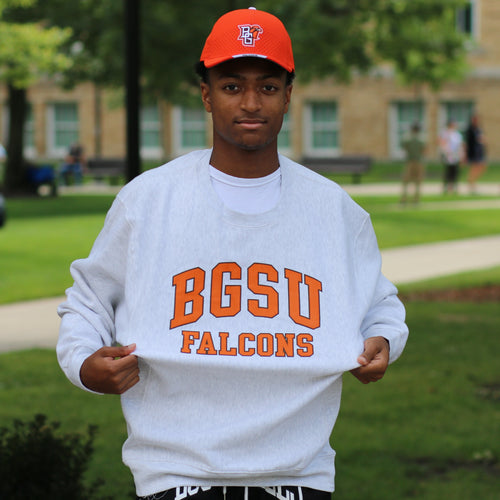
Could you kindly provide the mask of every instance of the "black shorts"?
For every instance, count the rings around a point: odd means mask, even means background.
[[[257,487],[180,487],[174,488],[158,493],[144,497],[136,497],[140,500],[330,500],[332,493],[309,488],[293,486]]]

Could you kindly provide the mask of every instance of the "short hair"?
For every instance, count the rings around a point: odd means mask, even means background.
[[[200,77],[201,81],[205,83],[208,83],[208,69],[205,65],[203,61],[200,61],[195,64],[195,70],[196,74]],[[295,72],[288,72],[287,70],[286,75],[286,85],[288,86],[292,84],[294,80],[295,76]]]

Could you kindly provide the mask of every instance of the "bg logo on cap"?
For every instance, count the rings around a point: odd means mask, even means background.
[[[242,41],[243,46],[248,47],[254,47],[256,41],[260,39],[260,34],[264,33],[260,25],[252,25],[246,24],[248,25],[239,25],[240,33],[238,40]]]

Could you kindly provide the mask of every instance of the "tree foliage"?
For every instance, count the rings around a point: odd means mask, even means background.
[[[8,89],[9,117],[7,150],[8,154],[5,173],[5,190],[11,192],[24,190],[26,182],[25,165],[23,158],[23,129],[26,111],[26,89],[44,75],[51,75],[68,70],[71,65],[71,59],[59,52],[59,48],[69,39],[71,32],[70,28],[48,27],[41,19],[34,22],[14,22],[9,19],[9,12],[21,9],[28,9],[34,4],[35,0],[0,0],[0,74],[0,81],[6,83]]]
[[[313,0],[297,3],[292,0],[262,0],[259,5],[272,11],[285,22],[293,40],[298,77],[306,80],[319,77],[334,76],[341,80],[349,80],[353,71],[364,72],[380,64],[390,64],[405,84],[428,83],[435,88],[450,80],[462,77],[466,71],[465,56],[465,37],[456,29],[456,11],[465,4],[464,0],[448,0],[437,2],[433,0]]]
[[[68,40],[71,34],[71,28],[47,27],[41,19],[29,23],[8,21],[8,14],[10,10],[18,8],[29,8],[36,0],[0,0],[0,38],[2,42],[0,46],[0,80],[16,88],[27,88],[43,75],[66,71],[71,65],[71,59],[59,52],[59,48]]]
[[[84,478],[93,450],[93,443],[96,431],[96,426],[89,426],[87,436],[76,433],[60,434],[59,429],[60,425],[56,422],[48,423],[45,415],[38,414],[30,421],[15,420],[12,428],[4,427],[0,428],[0,498],[14,500],[31,498],[61,500],[70,499],[78,500],[105,499],[97,493],[103,481],[99,479],[89,486],[85,483]]]
[[[391,63],[404,83],[430,83],[435,89],[449,79],[459,78],[465,71],[464,37],[456,29],[456,10],[465,4],[464,0],[447,0],[440,2],[433,0],[309,0],[303,3],[292,0],[255,0],[254,5],[275,14],[283,20],[292,37],[298,78],[306,81],[312,78],[334,76],[341,80],[348,80],[353,70],[364,72],[381,63]],[[204,41],[216,19],[228,10],[248,7],[248,2],[241,0],[185,0],[178,2],[159,0],[140,2],[141,15],[142,83],[145,97],[160,97],[175,100],[189,93],[196,81],[193,71]],[[0,5],[21,3],[23,8],[8,8],[6,18],[12,22],[44,22],[45,27],[71,28],[71,34],[60,47],[74,63],[65,73],[65,83],[70,85],[83,80],[90,80],[103,85],[123,86],[125,40],[123,12],[123,1],[82,0],[76,3],[63,0],[0,0]]]
[[[292,38],[298,78],[304,81],[331,75],[343,81],[348,80],[353,71],[364,72],[381,63],[391,64],[404,83],[429,83],[434,89],[451,79],[461,78],[466,70],[464,36],[456,30],[456,11],[465,4],[464,0],[447,0],[440,2],[433,0],[309,0],[303,3],[292,0],[257,0],[253,2],[256,7],[273,13],[283,20]],[[146,98],[150,96],[177,100],[189,93],[197,82],[192,68],[198,59],[205,39],[217,18],[229,10],[248,7],[248,2],[241,0],[185,0],[178,2],[159,0],[141,2],[142,87]],[[73,34],[66,44],[66,50],[76,62],[66,76],[69,84],[89,78],[97,83],[119,86],[123,84],[124,66],[124,39],[123,2],[103,2],[99,0],[83,0],[76,3],[63,0],[38,0],[31,9],[22,9],[31,19],[45,19],[49,26],[71,27]]]

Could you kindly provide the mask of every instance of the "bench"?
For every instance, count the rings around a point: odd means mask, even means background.
[[[125,159],[115,158],[92,158],[87,160],[85,174],[91,176],[97,180],[101,180],[106,177],[117,179],[120,175],[125,175],[126,169],[126,163]]]
[[[301,164],[319,173],[351,174],[352,176],[353,183],[360,183],[362,175],[370,170],[372,165],[372,158],[367,155],[350,155],[348,156],[344,156],[328,158],[320,157],[306,157],[301,160]]]

